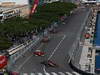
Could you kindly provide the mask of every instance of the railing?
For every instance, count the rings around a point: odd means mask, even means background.
[[[36,37],[38,38],[34,41],[32,39],[30,42],[26,42],[26,44],[22,44],[18,46],[15,48],[8,50],[9,55],[10,55],[9,59],[9,63],[7,68],[9,69],[7,70],[11,70],[12,69],[12,65],[15,64],[16,61],[28,51],[32,50],[29,48],[32,48],[37,44],[40,39],[41,38]]]
[[[82,38],[81,39],[82,35],[82,34],[84,30],[85,26],[88,21],[87,20],[91,12],[91,10],[90,10],[87,15],[83,23],[82,27],[81,27],[76,39],[76,40],[73,45],[70,52],[69,53],[70,58],[73,59],[74,55],[74,51],[75,52],[78,45],[79,45],[80,41]]]
[[[81,54],[82,46],[80,46],[80,41],[84,40],[83,34],[85,33],[85,26],[89,24],[90,21],[88,20],[90,20],[92,11],[90,9],[86,17],[80,30],[78,35],[77,36],[76,40],[73,45],[72,48],[71,52],[69,53],[71,64],[78,69],[81,70],[81,66],[77,60],[76,60],[79,54]],[[84,70],[83,73],[85,74]]]

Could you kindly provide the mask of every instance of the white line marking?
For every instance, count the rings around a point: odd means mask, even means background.
[[[51,74],[55,75],[59,75],[55,73],[56,72],[51,72]]]
[[[44,73],[47,73],[45,69],[45,66],[43,66],[43,69]]]
[[[51,55],[49,56],[48,60],[50,60],[59,47],[63,41],[66,37],[66,36],[65,34],[59,43],[55,48]]]
[[[37,73],[37,75],[44,75],[41,73]]]
[[[30,75],[35,75],[35,73],[31,73]]]
[[[76,75],[80,75],[80,74],[76,72],[71,72]]]
[[[51,75],[49,73],[45,73],[45,75]]]
[[[23,66],[33,55],[29,56],[20,66],[16,69],[16,71],[20,70]],[[38,37],[38,39],[39,39],[39,38]]]
[[[29,75],[26,73],[22,74],[25,75]]]
[[[33,55],[32,55],[26,59],[20,66],[16,69],[17,71],[21,69],[23,66]]]
[[[58,44],[55,48],[54,50],[48,59],[49,61],[51,59],[54,54],[61,44],[66,37],[66,35],[64,35],[60,42]],[[46,70],[44,65],[43,68],[44,73],[46,73]]]
[[[66,75],[62,72],[57,72],[61,75]]]
[[[26,59],[20,66],[16,69],[17,71],[21,69],[23,66],[33,55],[32,55]],[[42,43],[39,47],[39,48],[43,46],[43,45]]]
[[[74,75],[68,72],[64,72],[68,75]]]

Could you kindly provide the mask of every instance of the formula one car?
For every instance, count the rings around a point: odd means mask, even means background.
[[[48,61],[43,61],[40,63],[48,67],[58,67],[58,65],[52,61],[50,60],[46,60]]]
[[[40,50],[36,50],[36,51],[32,53],[36,56],[44,56],[45,54],[46,53]]]

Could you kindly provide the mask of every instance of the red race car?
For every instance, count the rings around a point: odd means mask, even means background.
[[[45,54],[46,53],[40,50],[36,50],[36,51],[32,53],[36,56],[44,56]]]
[[[46,60],[48,61],[44,61],[40,63],[48,67],[58,67],[58,65],[52,61],[50,60]]]

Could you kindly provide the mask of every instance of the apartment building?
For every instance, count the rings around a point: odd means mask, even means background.
[[[29,7],[29,0],[1,0],[0,3],[0,11],[2,11],[4,13],[11,11],[18,12],[19,11],[20,12],[20,16],[23,16],[21,17],[29,15],[30,10]]]

